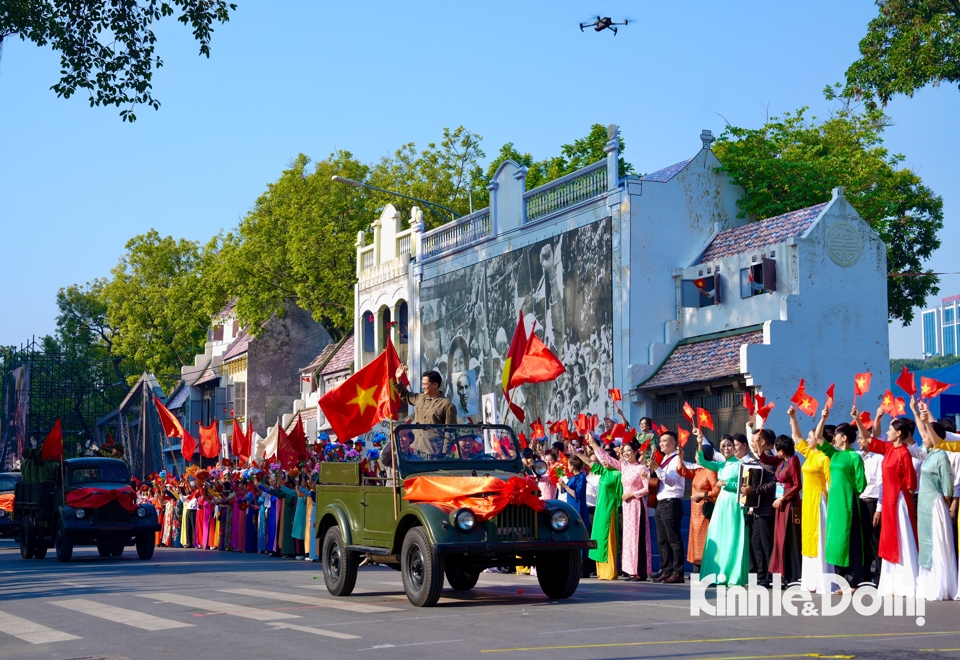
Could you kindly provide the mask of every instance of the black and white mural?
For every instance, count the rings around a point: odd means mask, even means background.
[[[456,386],[463,372],[474,372],[476,393],[486,402],[487,395],[501,392],[502,368],[521,310],[529,333],[530,326],[563,363],[568,371],[552,383],[525,385],[513,391],[513,400],[525,410],[529,421],[537,417],[553,421],[584,413],[604,416],[613,412],[607,393],[612,386],[612,339],[611,220],[607,218],[424,282],[420,291],[421,371],[435,369],[443,376],[445,395],[457,403],[461,398]],[[496,396],[499,420],[506,420],[506,403],[502,396]]]

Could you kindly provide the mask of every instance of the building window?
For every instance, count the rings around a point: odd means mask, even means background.
[[[399,344],[404,345],[408,343],[409,332],[408,329],[408,306],[406,300],[400,303],[397,316],[399,336]]]
[[[936,309],[923,313],[923,353],[925,357],[938,355],[937,336]]]
[[[719,272],[712,273],[712,275],[691,280],[682,280],[681,287],[681,301],[683,307],[692,308],[700,308],[720,304],[722,300],[722,284]]]
[[[942,329],[943,335],[942,343],[944,355],[957,355],[956,332],[956,326],[950,325],[952,326],[946,326]]]
[[[760,262],[740,270],[740,282],[741,298],[745,298],[771,292],[776,290],[776,261],[762,256]]]
[[[246,383],[243,381],[234,382],[234,417],[245,417],[245,408],[246,398],[245,387]]]
[[[224,336],[224,325],[218,325],[213,328],[213,341],[222,341]]]
[[[367,311],[362,314],[362,328],[363,334],[362,339],[363,351],[366,352],[372,353],[376,351],[374,343],[374,318],[372,312]]]
[[[943,325],[950,325],[954,324],[955,320],[955,311],[953,307],[948,307],[943,309]]]

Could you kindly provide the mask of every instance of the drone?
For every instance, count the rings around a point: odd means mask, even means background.
[[[628,25],[629,21],[625,19],[622,23],[614,23],[610,17],[603,17],[597,16],[596,21],[585,23],[580,23],[579,27],[582,33],[585,27],[593,27],[596,32],[601,32],[606,29],[611,29],[616,37],[617,31],[616,25]]]

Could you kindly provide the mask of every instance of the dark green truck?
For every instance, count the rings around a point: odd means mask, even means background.
[[[323,463],[316,492],[317,522],[315,533],[320,542],[325,582],[330,594],[347,597],[354,589],[359,565],[363,556],[401,571],[405,593],[414,606],[432,606],[438,602],[445,578],[454,590],[472,590],[484,568],[510,566],[536,566],[539,584],[548,598],[569,598],[576,591],[581,574],[581,551],[596,547],[575,508],[560,500],[547,500],[542,512],[523,504],[511,504],[490,519],[481,521],[468,507],[447,511],[434,503],[405,501],[403,481],[422,475],[453,477],[492,477],[506,481],[513,477],[545,473],[546,466],[538,461],[531,471],[525,470],[514,432],[507,426],[467,425],[400,425],[394,430],[389,465],[399,473],[398,480],[362,477],[358,463]],[[434,440],[433,445],[442,448],[441,454],[420,453],[412,447],[428,445],[416,442],[418,436]]]

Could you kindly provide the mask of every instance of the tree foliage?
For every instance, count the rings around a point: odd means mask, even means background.
[[[883,145],[883,130],[890,122],[878,108],[859,110],[845,104],[825,121],[806,116],[806,108],[769,119],[761,128],[728,127],[713,147],[725,170],[746,192],[740,203],[742,217],[765,218],[828,201],[833,187],[844,186],[847,198],[887,245],[888,272],[923,272],[923,262],[941,245],[937,234],[943,226],[943,201],[910,169],[902,166],[904,155],[890,153]],[[927,296],[938,292],[936,275],[888,278],[888,302],[890,319],[901,319],[907,325],[913,320],[913,307],[923,305]]]
[[[943,82],[960,84],[960,0],[876,0],[880,13],[869,23],[866,36],[860,41],[859,48],[861,57],[850,66],[846,73],[846,94],[854,98],[878,99],[884,105],[896,94],[913,95],[915,91],[929,84],[936,86]]]
[[[136,121],[135,106],[145,105],[158,109],[161,103],[151,95],[153,71],[164,64],[155,53],[156,38],[153,29],[157,22],[178,12],[177,21],[191,28],[201,54],[209,58],[214,24],[227,22],[236,5],[222,0],[108,0],[88,0],[81,2],[66,0],[6,0],[0,4],[0,46],[4,38],[16,35],[39,46],[49,45],[61,55],[61,79],[50,88],[61,97],[68,98],[80,89],[88,90],[90,106],[112,105],[125,107],[119,114],[124,121]]]
[[[162,382],[169,383],[179,378],[180,367],[193,364],[194,356],[203,346],[211,316],[219,310],[205,284],[211,280],[211,264],[218,256],[201,249],[197,242],[160,236],[154,229],[127,242],[125,254],[111,272],[112,276],[103,288],[106,305],[106,317],[115,331],[112,337],[112,351],[132,364],[133,378],[142,371],[154,372]]]
[[[929,369],[938,369],[952,366],[960,361],[960,356],[950,355],[939,355],[924,359],[890,359],[890,373],[897,376],[905,365],[911,371],[915,371]]]

